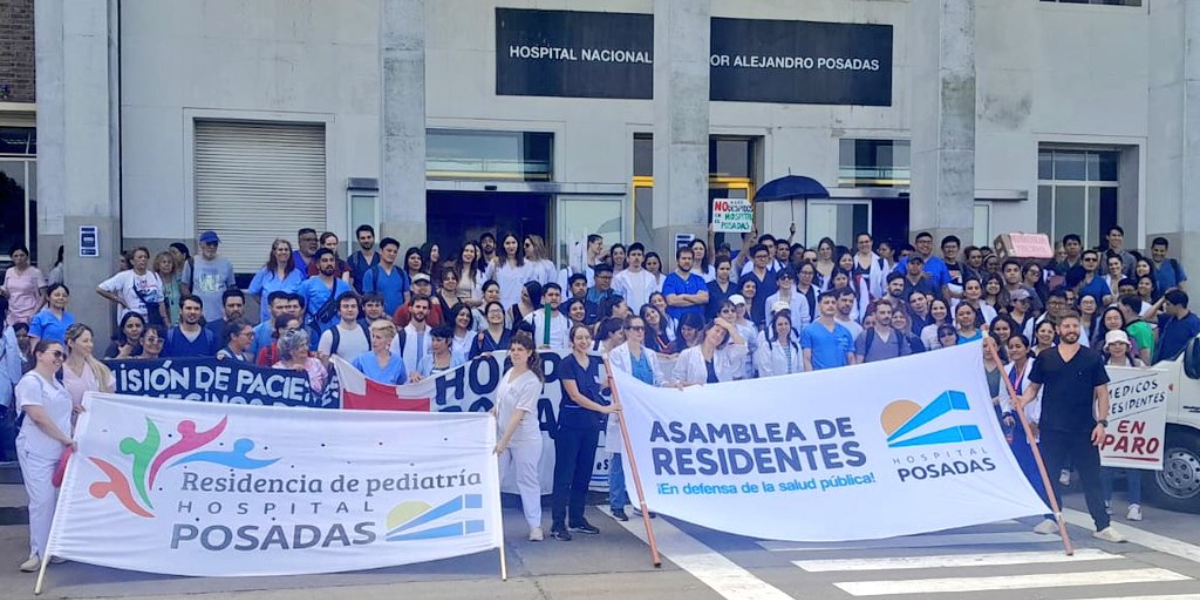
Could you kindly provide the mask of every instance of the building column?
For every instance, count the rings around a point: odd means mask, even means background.
[[[1188,284],[1189,294],[1195,297],[1198,289],[1195,282],[1200,275],[1200,189],[1200,124],[1196,117],[1200,117],[1200,46],[1189,42],[1200,37],[1200,0],[1159,0],[1150,13],[1150,47],[1149,134],[1143,164],[1147,170],[1146,183],[1147,194],[1143,205],[1146,239],[1131,243],[1127,229],[1127,245],[1138,245],[1149,250],[1152,238],[1162,236],[1170,241],[1170,256],[1178,258],[1193,281]],[[1193,299],[1190,306],[1195,311],[1200,303]]]
[[[689,233],[703,238],[707,229],[709,106],[710,0],[654,0],[654,149],[653,170],[655,179],[653,214],[654,246],[663,250],[664,270],[674,266],[674,239],[676,234]]]
[[[390,236],[400,240],[405,246],[422,244],[426,238],[426,167],[425,0],[380,0],[380,34],[381,96],[380,124],[381,140],[380,202],[381,226],[380,236]]]
[[[64,279],[74,296],[70,308],[78,321],[94,327],[97,339],[108,339],[112,325],[112,306],[95,295],[96,285],[114,274],[121,246],[119,168],[119,65],[116,50],[119,37],[116,1],[106,0],[36,0],[35,23],[38,112],[38,181],[39,255],[47,273],[60,243],[64,246]],[[98,257],[79,257],[79,231],[82,226],[96,226],[99,244]]]
[[[964,240],[972,240],[975,187],[976,70],[975,65],[975,9],[973,0],[923,0],[910,3],[910,18],[913,65],[912,94],[913,117],[912,138],[912,180],[910,202],[910,232],[928,231],[934,235],[936,247],[944,236],[953,234]]]

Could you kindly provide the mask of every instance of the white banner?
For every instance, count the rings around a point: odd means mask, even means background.
[[[649,508],[712,529],[753,537],[795,541],[844,541],[909,535],[1045,513],[1047,509],[1022,474],[1005,441],[990,401],[979,345],[968,344],[904,358],[826,371],[686,388],[682,390],[649,387],[620,372],[614,375]]]
[[[436,560],[498,548],[502,543],[494,422],[488,415],[313,410],[183,402],[90,393],[75,436],[80,445],[66,472],[47,551],[50,555],[113,568],[187,576],[249,576],[307,574],[369,569]]]
[[[1144,368],[1116,367],[1109,366],[1107,370],[1109,375],[1110,408],[1106,436],[1100,450],[1101,466],[1150,470],[1163,470],[1163,442],[1165,434],[1167,408],[1171,395],[1179,392],[1170,383],[1170,372],[1164,370]]]

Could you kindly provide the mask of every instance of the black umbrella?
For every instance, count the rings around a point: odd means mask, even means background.
[[[763,202],[817,199],[830,198],[830,193],[822,184],[810,177],[793,175],[789,174],[766,183],[757,190],[754,199],[756,203]],[[792,215],[792,220],[794,223],[794,205],[791,205]]]

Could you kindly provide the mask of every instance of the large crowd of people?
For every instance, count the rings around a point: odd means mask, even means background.
[[[1071,336],[1109,364],[1142,365],[1175,358],[1200,331],[1200,319],[1188,309],[1187,278],[1164,238],[1155,238],[1147,255],[1128,250],[1120,226],[1108,229],[1101,248],[1085,249],[1078,234],[1063,237],[1052,261],[1022,261],[946,236],[936,253],[932,234],[918,233],[911,242],[875,239],[863,232],[843,246],[828,237],[808,248],[789,237],[745,233],[740,247],[713,244],[712,235],[671,249],[607,242],[597,234],[580,241],[571,260],[556,264],[541,235],[485,234],[478,239],[430,242],[401,251],[402,242],[359,226],[350,256],[342,258],[337,234],[302,228],[295,245],[283,238],[264,245],[265,262],[245,289],[239,289],[232,264],[220,254],[219,232],[202,232],[195,254],[182,242],[155,254],[141,246],[122,255],[120,268],[82,301],[110,301],[115,307],[115,333],[101,351],[88,325],[76,322],[59,264],[47,276],[30,264],[27,248],[14,248],[0,295],[6,325],[0,350],[0,460],[10,456],[16,414],[26,417],[15,442],[31,501],[31,558],[21,568],[35,568],[45,542],[55,492],[48,481],[64,448],[72,445],[71,424],[86,391],[114,388],[106,361],[208,356],[304,372],[315,390],[328,381],[330,357],[339,356],[381,383],[405,383],[436,375],[494,351],[508,351],[513,364],[496,396],[501,463],[522,489],[531,540],[542,540],[540,507],[535,505],[537,396],[541,394],[539,350],[564,351],[557,373],[564,393],[557,424],[552,537],[599,531],[584,519],[582,505],[604,416],[615,410],[601,394],[598,354],[650,385],[693,385],[790,374],[879,361],[987,339],[995,340],[1002,364],[989,361],[987,375],[994,401],[1023,467],[1031,464],[1019,449],[1025,432],[1015,425],[1014,411],[1024,411],[1035,424],[1040,418],[1037,399],[1010,398],[1001,378],[1008,377],[1019,394],[1033,386],[1036,360],[1063,343],[1063,323],[1075,322]],[[618,457],[611,471],[612,513],[623,520],[628,500]],[[1129,520],[1142,518],[1136,477],[1128,476]],[[1113,473],[1101,473],[1108,496]]]

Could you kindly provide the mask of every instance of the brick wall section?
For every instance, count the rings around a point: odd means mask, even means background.
[[[36,85],[35,74],[34,17],[34,0],[0,0],[0,102],[34,102]]]

